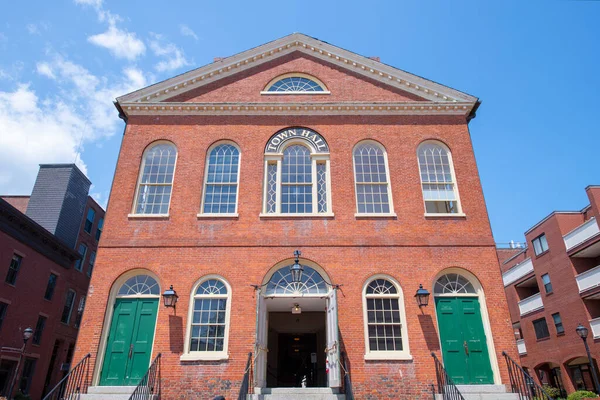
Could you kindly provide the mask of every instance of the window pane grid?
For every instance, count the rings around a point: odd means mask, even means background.
[[[287,77],[278,81],[271,86],[268,90],[270,92],[321,92],[325,90],[318,84],[314,81],[307,78],[301,77]]]
[[[236,208],[237,191],[237,187],[239,168],[239,151],[235,146],[228,144],[223,144],[215,147],[211,152],[209,158],[204,201],[204,213],[234,213]]]
[[[168,213],[168,206],[170,201],[171,189],[176,157],[176,151],[173,145],[167,144],[160,144],[155,146],[147,152],[144,158],[143,169],[137,200],[136,213],[143,214],[164,214]]]
[[[22,257],[14,253],[9,266],[9,267],[6,278],[6,283],[13,285],[15,284],[18,273],[19,270],[22,262]]]
[[[431,213],[458,213],[456,189],[452,174],[452,168],[449,153],[445,148],[437,144],[431,143],[427,143],[420,146],[418,150],[418,159],[422,184],[423,197],[426,205],[426,212]]]
[[[201,284],[198,288],[195,295],[191,327],[190,342],[190,352],[199,352],[224,351],[226,324],[227,302],[227,288],[221,281],[214,279],[209,279]]]
[[[299,145],[292,145],[284,150],[281,177],[282,181],[281,190],[281,213],[312,213],[313,208],[312,183],[312,165],[309,151],[306,147]]]
[[[397,295],[393,297],[389,294],[396,294],[397,290],[392,283],[384,279],[377,279],[370,283],[367,289],[367,324],[369,347],[370,351],[402,351],[403,349],[401,329],[402,331],[402,325],[400,315],[400,307]]]
[[[277,177],[277,164],[273,163],[267,165],[267,188],[268,186],[266,203],[267,205],[267,213],[276,213],[276,199]]]
[[[374,144],[365,143],[357,146],[354,151],[354,159],[355,177],[357,196],[357,207],[359,213],[390,213],[390,202],[388,190],[388,181],[386,169],[386,164],[383,149]]]
[[[322,163],[317,163],[317,192],[318,200],[317,198],[318,210],[319,213],[323,213],[327,212],[327,193],[326,170],[326,164]]]

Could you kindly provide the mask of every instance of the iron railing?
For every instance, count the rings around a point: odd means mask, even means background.
[[[340,360],[344,375],[343,379],[344,391],[346,400],[354,400],[354,397],[351,382],[350,371],[347,356],[345,352],[340,353],[341,360]]]
[[[143,378],[142,378],[129,398],[129,400],[161,400],[161,367],[160,369],[161,361],[161,353],[159,353],[150,366]]]
[[[465,400],[464,398],[445,369],[443,365],[439,360],[436,355],[432,351],[431,355],[434,359],[437,383],[437,393],[442,395],[444,400]],[[435,387],[432,387],[433,395],[434,400],[435,398]]]
[[[252,352],[248,352],[248,358],[239,393],[238,400],[246,400],[249,393],[250,385],[250,378],[252,366]]]
[[[59,400],[75,398],[79,394],[86,394],[90,381],[90,362],[89,362],[91,355],[88,353],[70,372],[61,379],[58,383],[42,400]]]
[[[520,400],[530,400],[534,399],[539,400],[555,400],[550,396],[548,395],[540,385],[536,383],[532,377],[517,363],[504,351],[502,353],[506,361],[510,380],[510,388],[512,393],[517,393]]]

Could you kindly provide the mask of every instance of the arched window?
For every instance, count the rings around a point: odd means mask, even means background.
[[[116,296],[160,296],[160,288],[156,280],[152,277],[148,275],[137,275],[128,279],[120,288]]]
[[[399,285],[390,278],[383,276],[378,276],[368,281],[364,288],[363,297],[364,315],[365,319],[366,359],[411,359],[408,345],[406,319],[402,291]]]
[[[437,280],[434,286],[434,295],[441,295],[446,294],[450,295],[463,294],[477,294],[476,290],[473,285],[468,279],[461,275],[456,273],[450,273],[442,276]]]
[[[358,214],[393,214],[393,209],[391,195],[391,191],[389,187],[387,157],[385,150],[381,145],[373,141],[365,141],[356,145],[353,152],[356,190],[357,208]]]
[[[291,128],[277,133],[269,140],[265,153],[265,172],[263,216],[274,215],[294,215],[303,214],[331,216],[331,198],[329,164],[329,150],[323,138],[315,132],[301,128]]]
[[[215,276],[203,278],[193,289],[191,301],[189,319],[189,325],[185,353],[180,359],[184,360],[215,359],[227,359],[227,355],[231,292],[229,285],[222,278]]]
[[[297,73],[291,73],[289,74],[281,75],[269,82],[265,88],[261,93],[266,94],[328,94],[327,89],[323,83],[316,78],[307,74]]]
[[[222,143],[213,147],[209,152],[206,169],[204,187],[204,193],[202,209],[202,214],[235,214],[237,210],[237,202],[239,175],[240,151],[236,146],[230,143]]]
[[[266,287],[265,295],[296,295],[327,294],[329,291],[329,287],[326,283],[321,275],[314,269],[303,264],[303,271],[300,282],[293,282],[290,266],[283,267],[276,271],[271,277]]]
[[[422,185],[423,197],[427,214],[455,214],[461,212],[454,175],[451,154],[449,150],[443,145],[437,142],[423,142],[418,149],[418,160]]]
[[[171,196],[174,172],[177,155],[177,151],[174,145],[170,143],[163,142],[154,145],[145,151],[142,162],[134,209],[134,214],[141,214],[168,215]]]

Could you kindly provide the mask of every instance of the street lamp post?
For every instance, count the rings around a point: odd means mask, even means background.
[[[591,368],[592,372],[592,375],[596,392],[596,393],[600,393],[600,384],[599,384],[595,366],[591,355],[589,347],[587,343],[588,329],[579,323],[576,329],[577,334],[581,337],[584,343]]]
[[[12,399],[12,393],[19,373],[20,365],[21,364],[27,342],[33,334],[33,330],[29,327],[23,331],[23,344],[21,348],[17,348],[5,347],[2,348],[3,351],[10,351],[19,353],[19,358],[11,384],[8,393],[8,399]]]

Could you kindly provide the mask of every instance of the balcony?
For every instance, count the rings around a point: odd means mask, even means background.
[[[520,339],[516,341],[519,354],[522,355],[527,354],[526,346],[525,343],[524,339]]]
[[[538,293],[534,295],[519,301],[518,306],[519,304],[520,315],[523,316],[532,312],[543,309],[544,307],[542,300],[541,293]]]
[[[593,338],[595,339],[600,338],[600,317],[598,318],[596,318],[589,321],[592,330]]]
[[[600,232],[596,219],[593,217],[587,221],[562,237],[565,244],[567,252],[582,243],[599,234]]]
[[[593,288],[600,286],[600,265],[595,267],[576,276],[576,280],[579,288],[579,292],[581,293]]]
[[[529,258],[514,266],[502,274],[503,282],[505,287],[514,282],[534,271],[534,267],[530,258]]]

